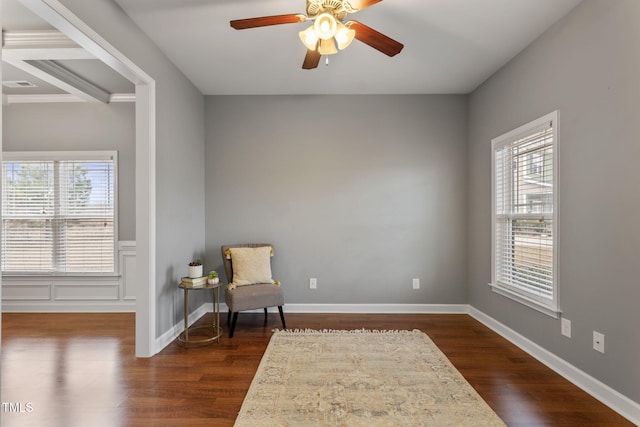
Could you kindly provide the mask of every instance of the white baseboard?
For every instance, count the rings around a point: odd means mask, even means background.
[[[410,314],[414,313],[419,314],[435,314],[439,313],[446,314],[464,314],[468,312],[468,305],[464,304],[286,304],[284,308],[286,312],[295,313],[355,313],[378,314]]]
[[[471,306],[469,306],[469,315],[497,333],[553,370],[621,415],[640,426],[640,404],[630,399],[552,353],[496,320]]]
[[[182,318],[171,327],[163,334],[155,340],[155,352],[152,354],[157,354],[163,349],[175,340],[184,329],[184,320]],[[212,311],[212,303],[204,304],[190,314],[188,318],[188,324],[191,325],[198,320],[208,312]]]
[[[374,314],[467,314],[470,307],[466,304],[285,304],[283,308],[285,313],[343,313],[347,314],[351,313]],[[213,303],[204,303],[205,311],[213,311]],[[224,304],[220,304],[220,313],[225,313],[230,309]],[[270,313],[278,313],[278,307],[270,307],[266,310]],[[264,309],[242,311],[244,313],[262,313]]]
[[[285,313],[338,313],[387,314],[468,314],[468,305],[464,304],[301,304],[293,303],[287,304],[283,307]],[[229,310],[225,304],[221,304],[220,309],[221,313],[225,313]],[[268,312],[278,312],[277,307],[269,307]],[[212,302],[205,305],[208,311],[212,311]],[[263,312],[263,308],[256,310],[250,310],[246,312]]]

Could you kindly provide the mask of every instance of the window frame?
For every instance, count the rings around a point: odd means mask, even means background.
[[[27,152],[15,151],[6,151],[2,153],[2,166],[3,172],[5,162],[32,161],[40,161],[44,162],[53,161],[89,161],[112,160],[113,166],[113,271],[105,272],[96,272],[92,271],[82,272],[67,272],[54,270],[50,271],[2,271],[2,276],[9,277],[31,277],[35,278],[40,277],[115,277],[119,276],[118,253],[118,200],[119,196],[118,187],[118,150],[84,150],[82,151],[31,151]],[[4,179],[4,171],[1,178]]]
[[[559,274],[558,252],[559,232],[558,210],[559,191],[559,176],[558,172],[559,158],[559,114],[556,110],[539,118],[492,139],[491,152],[491,178],[492,186],[491,190],[492,218],[491,278],[489,285],[492,291],[554,318],[558,318],[561,314],[558,282]],[[533,134],[546,123],[551,123],[552,131],[552,181],[551,185],[553,209],[551,217],[553,226],[552,239],[552,294],[551,299],[546,299],[525,290],[497,280],[497,272],[498,264],[496,235],[499,219],[497,209],[497,177],[496,152],[506,146],[512,146],[517,142]],[[534,209],[530,214],[537,214]]]

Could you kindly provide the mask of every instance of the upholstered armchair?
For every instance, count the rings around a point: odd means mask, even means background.
[[[273,280],[271,272],[271,258],[274,253],[272,245],[264,243],[253,243],[249,244],[221,245],[221,251],[226,275],[228,280],[228,284],[225,291],[225,300],[229,309],[227,318],[228,324],[230,320],[229,338],[233,337],[239,311],[263,308],[266,320],[268,307],[278,307],[283,328],[287,329],[282,306],[284,305],[284,296],[279,282]]]

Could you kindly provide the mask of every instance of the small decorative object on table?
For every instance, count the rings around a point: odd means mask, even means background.
[[[211,271],[208,273],[208,277],[207,282],[209,285],[215,285],[219,283],[219,277],[217,272],[215,271]]]
[[[192,278],[196,278],[204,276],[203,275],[203,268],[202,261],[198,259],[189,263],[189,272],[188,277]]]

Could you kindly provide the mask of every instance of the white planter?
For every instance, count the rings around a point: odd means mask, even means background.
[[[201,265],[197,266],[189,266],[189,273],[188,277],[191,278],[195,278],[202,277],[203,275],[203,267],[204,266]]]
[[[208,279],[207,281],[209,285],[215,285],[219,283],[219,278],[211,278],[213,279]]]

